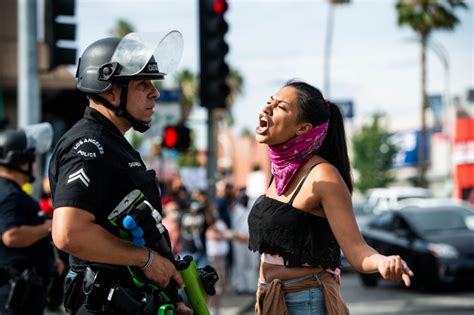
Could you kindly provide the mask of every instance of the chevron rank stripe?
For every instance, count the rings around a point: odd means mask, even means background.
[[[68,184],[78,180],[82,182],[82,185],[83,183],[85,187],[89,187],[90,180],[83,169],[84,168],[82,168],[77,171],[69,175],[68,180]]]

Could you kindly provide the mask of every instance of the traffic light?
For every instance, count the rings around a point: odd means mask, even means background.
[[[168,149],[175,149],[180,152],[184,152],[188,150],[191,142],[191,133],[190,129],[185,126],[181,124],[174,126],[167,126],[164,128],[162,146]]]
[[[76,48],[74,48],[73,42],[76,36],[76,24],[72,21],[75,13],[75,0],[45,0],[45,40],[48,45],[49,53],[49,69],[52,69],[59,65],[76,64]]]
[[[229,73],[229,68],[225,61],[225,57],[229,50],[229,47],[224,38],[228,28],[224,15],[227,10],[228,5],[226,0],[200,0],[199,4],[200,26],[200,94],[201,106],[209,108],[226,108],[226,100],[229,94],[230,90],[226,82],[227,77]]]

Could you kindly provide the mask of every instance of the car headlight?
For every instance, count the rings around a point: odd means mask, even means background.
[[[427,247],[430,252],[436,257],[441,258],[458,258],[459,254],[459,253],[456,248],[451,245],[447,244],[437,243],[429,243]]]

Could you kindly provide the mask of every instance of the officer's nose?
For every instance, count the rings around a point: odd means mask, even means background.
[[[151,98],[155,99],[159,99],[160,97],[160,93],[157,88],[156,89],[153,85],[152,88],[152,92],[150,96]]]

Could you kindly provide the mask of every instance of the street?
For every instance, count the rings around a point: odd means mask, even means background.
[[[343,273],[342,292],[343,296],[350,309],[352,315],[373,314],[393,314],[416,315],[441,314],[474,315],[474,288],[466,289],[450,289],[446,291],[433,293],[426,293],[418,292],[412,289],[403,287],[402,284],[385,281],[380,281],[378,286],[374,288],[366,288],[361,285],[358,274],[354,272]]]

